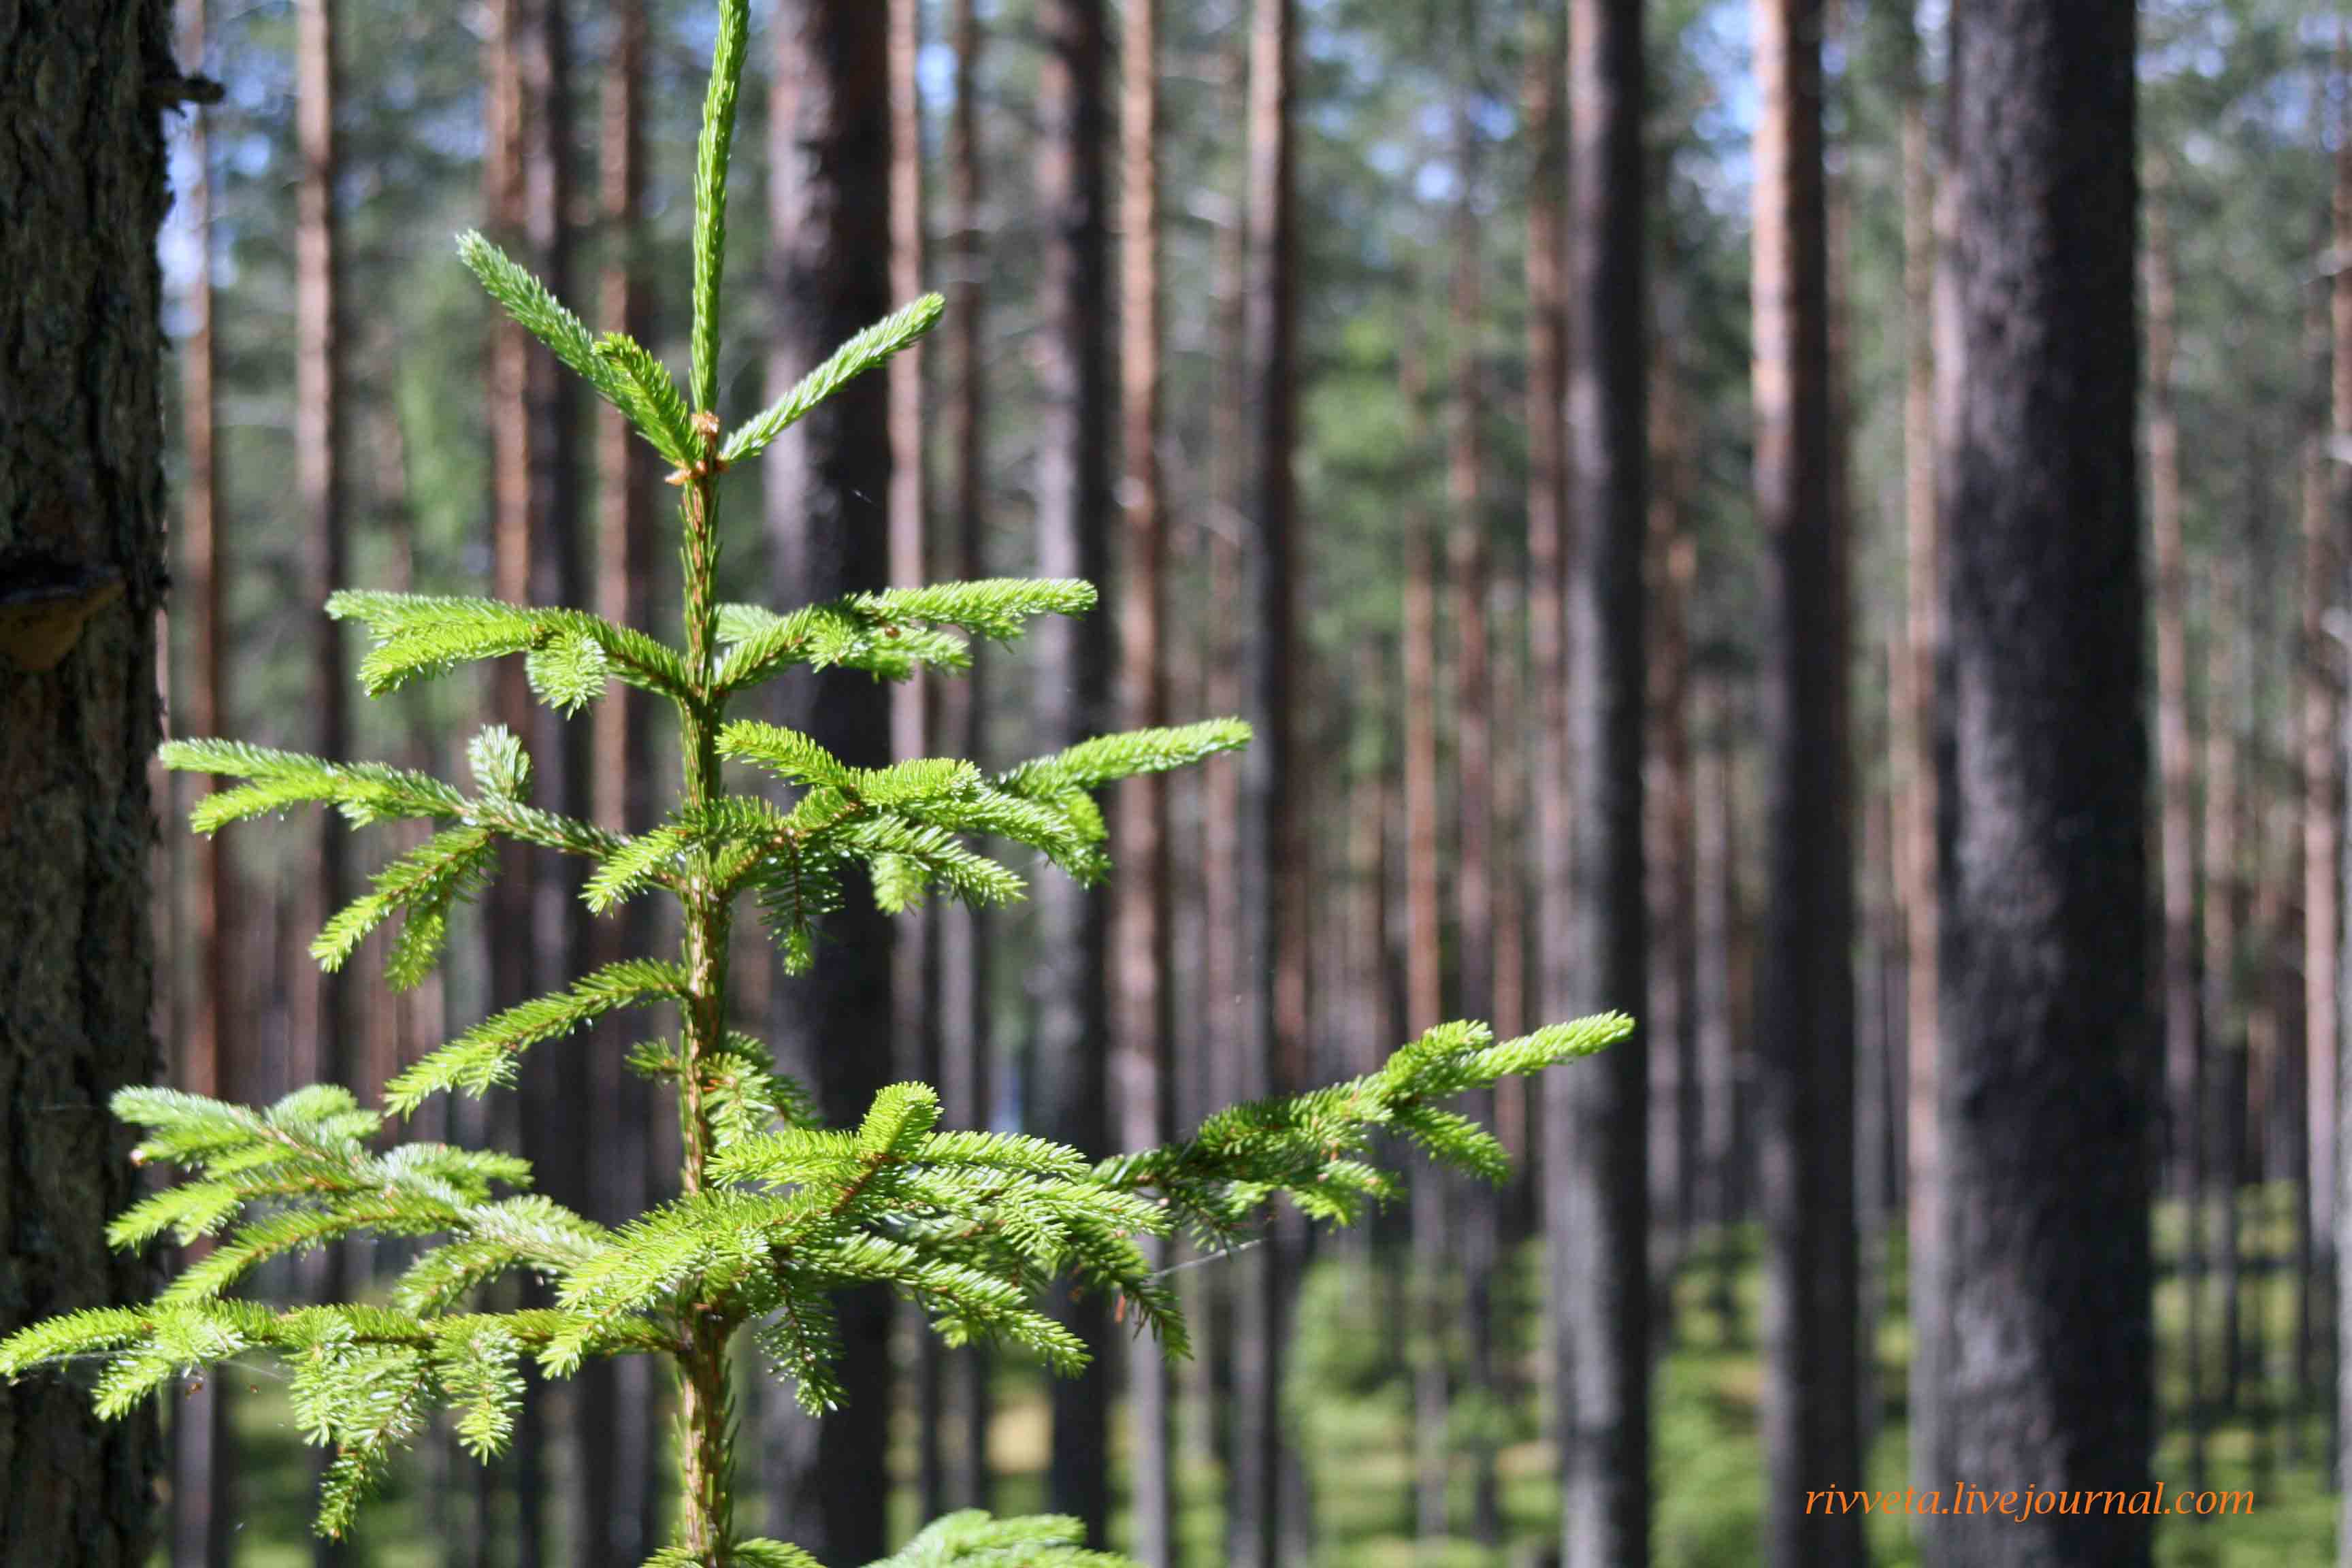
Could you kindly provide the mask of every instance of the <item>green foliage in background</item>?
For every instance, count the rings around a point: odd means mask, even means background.
[[[995,775],[955,758],[854,767],[803,733],[728,717],[730,701],[790,671],[859,670],[884,681],[965,668],[972,637],[1011,641],[1037,616],[1087,614],[1095,590],[1079,582],[982,581],[875,592],[785,612],[717,602],[719,476],[936,324],[941,301],[929,296],[864,332],[730,436],[716,413],[728,170],[749,0],[723,0],[697,161],[690,386],[629,338],[597,334],[486,238],[464,235],[459,252],[488,292],[661,452],[679,489],[684,647],[583,612],[460,597],[346,591],[327,606],[371,635],[360,683],[379,696],[487,660],[522,657],[536,697],[567,714],[606,697],[614,680],[667,698],[677,713],[685,786],[667,819],[632,836],[533,805],[531,758],[507,730],[484,729],[469,747],[469,787],[407,768],[337,762],[217,739],[172,742],[165,765],[237,781],[195,807],[198,830],[320,804],[359,827],[400,821],[431,826],[317,935],[312,954],[333,970],[379,927],[394,927],[385,977],[397,989],[420,983],[442,953],[452,911],[495,877],[502,841],[581,858],[591,866],[583,895],[597,913],[658,891],[680,901],[685,936],[677,959],[629,958],[483,1019],[390,1080],[378,1112],[339,1086],[310,1086],[258,1109],[155,1088],[123,1091],[113,1110],[146,1132],[136,1157],[182,1175],[117,1219],[110,1238],[128,1249],[168,1237],[188,1248],[184,1268],[151,1302],[56,1317],[0,1342],[0,1375],[95,1357],[99,1411],[120,1417],[175,1380],[253,1354],[282,1360],[305,1439],[330,1451],[316,1528],[340,1538],[404,1448],[445,1411],[467,1449],[487,1460],[512,1440],[528,1367],[567,1377],[593,1357],[650,1353],[671,1363],[679,1383],[677,1537],[647,1568],[806,1568],[799,1548],[735,1534],[730,1344],[747,1333],[812,1414],[840,1402],[831,1299],[850,1287],[885,1282],[923,1307],[946,1342],[1011,1341],[1062,1373],[1084,1366],[1089,1349],[1035,1304],[1060,1278],[1110,1293],[1174,1355],[1188,1348],[1178,1299],[1138,1243],[1183,1228],[1206,1247],[1224,1246],[1282,1194],[1316,1217],[1346,1224],[1394,1189],[1368,1156],[1375,1133],[1402,1138],[1441,1163],[1498,1180],[1507,1164],[1494,1136],[1443,1102],[1609,1045],[1632,1026],[1613,1014],[1498,1043],[1482,1024],[1442,1024],[1352,1082],[1215,1113],[1182,1142],[1100,1161],[1034,1137],[940,1129],[935,1092],[914,1082],[885,1088],[856,1128],[827,1128],[759,1040],[726,1028],[728,929],[747,895],[793,973],[813,966],[818,933],[859,879],[894,913],[939,896],[986,907],[1019,898],[1023,876],[973,842],[1022,845],[1055,870],[1091,884],[1110,870],[1097,792],[1120,779],[1183,766],[1245,743],[1247,726],[1228,720],[1095,739]],[[684,1153],[679,1198],[610,1229],[530,1192],[530,1166],[513,1156],[386,1136],[432,1096],[512,1087],[521,1057],[618,1011],[673,1012],[677,1029],[632,1053],[634,1068],[676,1092]],[[383,1301],[278,1308],[234,1294],[264,1263],[361,1235],[425,1242]],[[932,1524],[889,1564],[1110,1564],[1067,1519],[992,1520],[967,1512]],[[550,1282],[551,1306],[482,1310],[484,1288],[520,1273]],[[727,789],[724,761],[779,790]]]

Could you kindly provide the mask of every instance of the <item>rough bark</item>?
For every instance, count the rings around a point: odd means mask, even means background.
[[[2033,0],[1990,0],[1955,17],[1953,269],[1958,342],[1950,476],[1949,595],[1955,745],[1946,779],[1956,830],[1943,946],[1945,1174],[1951,1275],[1948,1417],[1952,1474],[1985,1489],[2147,1489],[2152,1441],[2148,1155],[2152,1094],[2147,963],[2143,630],[2134,428],[2136,170],[2111,149],[2131,144],[2135,120],[2135,6],[2104,0],[2055,11]],[[2147,1563],[2147,1521],[2051,1512],[2029,1519],[1946,1518],[1937,1558],[1956,1566]]]
[[[111,1091],[147,1079],[159,1063],[148,1020],[153,963],[149,878],[154,834],[147,767],[158,738],[155,629],[163,590],[160,283],[155,243],[166,205],[161,111],[181,96],[163,0],[95,0],[95,4],[17,9],[0,64],[0,110],[12,132],[0,144],[0,850],[11,870],[11,931],[0,977],[0,1335],[54,1314],[140,1299],[147,1268],[104,1246],[104,1225],[136,1195],[128,1134],[106,1114]],[[0,1399],[0,1557],[12,1563],[136,1568],[152,1541],[150,1484],[162,1455],[152,1416],[102,1425],[78,1380],[52,1377],[24,1382]]]
[[[1168,671],[1163,652],[1166,546],[1160,454],[1160,377],[1158,0],[1125,0],[1121,45],[1121,499],[1125,539],[1120,627],[1120,722],[1123,727],[1157,726],[1167,721]],[[1137,1150],[1164,1142],[1173,1131],[1169,1109],[1174,965],[1168,789],[1162,776],[1148,775],[1122,783],[1116,803],[1123,873],[1114,884],[1121,1146]],[[1127,1390],[1130,1423],[1131,1552],[1150,1568],[1170,1568],[1174,1560],[1174,1493],[1169,1369],[1156,1344],[1138,1341],[1127,1359]],[[1165,1266],[1166,1244],[1147,1241],[1153,1260]]]
[[[1764,1296],[1767,1559],[1778,1565],[1856,1563],[1863,1558],[1859,1514],[1807,1510],[1804,1494],[1859,1472],[1853,1107],[1852,853],[1848,760],[1846,550],[1830,490],[1827,265],[1822,120],[1822,0],[1758,0],[1755,12],[1762,106],[1757,139],[1754,258],[1755,500],[1769,558],[1765,571],[1761,735],[1767,756],[1767,914],[1758,994],[1760,1183],[1769,1240]]]
[[[2343,1437],[2352,1417],[2352,1297],[2341,1277],[2342,1259],[2352,1255],[2352,1202],[2347,1196],[2352,1132],[2346,1127],[2352,1104],[2339,1063],[2347,979],[2352,973],[2352,928],[2344,921],[2347,900],[2352,900],[2352,867],[2322,861],[2332,880],[2330,905],[2336,925],[2323,961],[2314,946],[2307,960],[2306,987],[2329,994],[2326,1020],[2310,1025],[2315,1075],[2309,1087],[2314,1127],[2326,1125],[2329,1138],[2312,1149],[2312,1190],[2328,1194],[2314,1232],[2324,1239],[2314,1274],[2335,1326],[2328,1343],[2335,1400],[2326,1402],[2326,1455],[2339,1497],[2339,1563],[2352,1562],[2352,1496],[2344,1489],[2352,1467]],[[2344,576],[2352,561],[2346,545],[2347,507],[2352,500],[2352,109],[2338,129],[2331,211],[2331,256],[2336,261],[2329,290],[2330,344],[2328,506],[2334,571],[2328,581],[2331,611],[2340,613],[2352,588]],[[2346,749],[2352,742],[2347,724],[2345,650],[2339,628],[2330,625],[2326,665],[2335,727],[2329,740],[2334,849],[2341,854]],[[2334,68],[2340,104],[2352,88],[2352,38],[2339,16]],[[2316,1069],[2323,1058],[2329,1068],[2324,1083]]]
[[[1623,238],[1643,232],[1643,9],[1638,0],[1570,0],[1568,342],[1571,511],[1579,525],[1568,556],[1566,600],[1573,885],[1570,904],[1545,953],[1542,1014],[1555,1017],[1602,1006],[1640,1014],[1646,1008],[1641,797],[1643,617],[1640,576],[1645,520],[1646,368],[1643,247]],[[1640,1032],[1597,1060],[1546,1076],[1544,1142],[1551,1285],[1549,1300],[1560,1433],[1564,1565],[1578,1568],[1645,1561],[1649,1553],[1649,1472],[1645,1036]]]
[[[794,0],[778,6],[770,29],[774,48],[769,150],[770,199],[769,296],[776,327],[766,372],[771,393],[780,393],[889,307],[889,138],[875,130],[887,123],[888,69],[886,8]],[[884,1554],[886,1490],[873,1482],[887,1471],[891,1390],[891,1295],[878,1287],[838,1297],[845,1405],[817,1423],[784,1398],[770,1401],[764,1468],[772,1532],[827,1561],[861,1562]],[[768,458],[766,521],[775,603],[789,606],[883,585],[888,571],[887,533],[872,519],[873,499],[890,493],[887,378],[857,380],[781,437]],[[781,1063],[808,1082],[834,1124],[852,1123],[901,1064],[871,1045],[891,1014],[892,924],[866,900],[850,900],[811,974],[776,983],[772,1038]],[[889,752],[889,713],[864,679],[835,671],[783,685],[783,719],[854,764],[878,765]]]

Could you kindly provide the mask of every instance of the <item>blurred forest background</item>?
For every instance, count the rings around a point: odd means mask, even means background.
[[[1423,1182],[1362,1234],[1178,1259],[1202,1352],[1165,1373],[1099,1321],[1097,1373],[1050,1388],[1034,1365],[943,1349],[912,1324],[859,1385],[887,1415],[868,1476],[897,1538],[944,1508],[1056,1509],[1158,1564],[1532,1564],[1560,1540],[1565,1426],[1606,1386],[1647,1410],[1652,1560],[1667,1565],[1922,1560],[1921,1521],[1858,1518],[1845,1542],[1790,1553],[1789,1499],[1807,1485],[1949,1487],[1912,1304],[1938,1278],[1906,1215],[1933,1213],[1937,1096],[1938,254],[1951,100],[1947,5],[1906,0],[782,0],[755,11],[723,403],[748,409],[830,347],[798,323],[938,288],[950,315],[893,372],[891,478],[834,520],[895,581],[1020,573],[1087,575],[1108,607],[1073,636],[899,701],[902,755],[933,746],[993,762],[1059,744],[1060,727],[1241,712],[1265,736],[1248,768],[1202,769],[1121,799],[1122,871],[1108,891],[919,919],[895,945],[822,953],[812,978],[747,947],[736,970],[753,1018],[829,1017],[824,1047],[940,1083],[951,1121],[1028,1129],[1106,1150],[1268,1087],[1355,1072],[1439,1017],[1488,1016],[1506,1035],[1565,1007],[1625,1006],[1646,1051],[1565,1073],[1642,1072],[1641,1132],[1576,1154],[1624,1219],[1607,1375],[1559,1409],[1545,1205],[1582,1111],[1548,1091],[1493,1108],[1523,1173],[1502,1191]],[[681,361],[692,148],[711,9],[697,0],[181,0],[181,59],[226,89],[176,121],[165,237],[174,587],[163,670],[170,731],[433,765],[486,705],[530,728],[544,799],[641,825],[667,777],[668,742],[634,695],[567,726],[511,691],[450,683],[355,704],[355,647],[313,612],[331,585],[525,596],[665,625],[677,598],[662,476],[478,295],[449,237],[480,226],[599,323]],[[2137,8],[2137,116],[2088,101],[2069,132],[2099,159],[2137,148],[2142,558],[2147,565],[2149,1125],[2168,1128],[2153,1206],[2157,1475],[2172,1486],[2252,1489],[2248,1517],[2162,1520],[2155,1556],[2171,1565],[2321,1563],[2333,1540],[2344,443],[2352,439],[2352,143],[2340,23],[2316,0],[2150,0]],[[555,872],[509,877],[421,990],[377,1002],[373,954],[322,980],[307,955],[352,873],[335,832],[165,831],[156,1027],[173,1082],[246,1100],[333,1076],[370,1092],[389,1072],[610,940]],[[172,1562],[634,1564],[660,1539],[655,1421],[668,1394],[642,1367],[534,1390],[518,1452],[486,1472],[446,1440],[331,1554],[307,1537],[311,1478],[281,1386],[228,1377],[173,1403]],[[520,1146],[554,1194],[604,1219],[660,1197],[674,1131],[622,1068],[625,1034],[536,1063],[562,1091],[428,1110]],[[1570,447],[1630,407],[1646,425],[1639,554],[1562,584],[1584,516]],[[1611,974],[1561,981],[1570,852],[1633,834],[1644,913]],[[721,598],[793,601],[803,498],[776,466],[737,485]],[[1605,679],[1638,671],[1639,796],[1576,791]],[[774,1506],[859,1506],[808,1495],[797,1417],[773,1384],[740,1413]],[[344,1248],[289,1268],[294,1296],[399,1261]],[[1571,115],[1640,119],[1564,177]],[[1624,657],[1579,610],[1639,596]],[[1587,287],[1612,267],[1646,269],[1646,291]],[[191,803],[186,779],[156,781],[168,824]]]

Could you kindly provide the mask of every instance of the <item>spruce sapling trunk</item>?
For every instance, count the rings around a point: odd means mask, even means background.
[[[252,1353],[282,1358],[304,1436],[331,1451],[316,1528],[342,1537],[397,1454],[446,1410],[464,1445],[486,1460],[512,1439],[528,1355],[543,1376],[571,1376],[590,1355],[651,1354],[669,1362],[678,1384],[677,1538],[646,1568],[817,1568],[798,1547],[735,1534],[730,1345],[746,1330],[813,1414],[836,1405],[830,1297],[882,1282],[925,1306],[946,1341],[1010,1340],[1065,1375],[1086,1365],[1088,1348],[1035,1304],[1064,1276],[1111,1296],[1173,1356],[1188,1352],[1180,1304],[1139,1243],[1186,1230],[1203,1249],[1223,1248],[1282,1194],[1310,1217],[1346,1224],[1395,1188],[1366,1158],[1376,1131],[1404,1137],[1441,1161],[1499,1181],[1507,1164],[1493,1135],[1440,1102],[1607,1046],[1633,1026],[1612,1014],[1497,1043],[1483,1024],[1441,1024],[1355,1081],[1218,1112],[1183,1141],[1098,1162],[1037,1137],[938,1130],[939,1097],[920,1083],[885,1088],[856,1130],[826,1130],[760,1041],[727,1029],[727,951],[736,900],[751,894],[789,975],[804,973],[854,868],[887,913],[940,894],[984,907],[1020,897],[1024,879],[964,840],[1006,840],[1087,885],[1109,872],[1097,794],[1121,779],[1180,767],[1246,743],[1247,726],[1225,720],[1092,739],[995,775],[952,758],[853,768],[804,734],[727,716],[730,701],[795,668],[897,679],[969,666],[969,637],[1010,641],[1036,616],[1087,614],[1096,593],[1084,582],[997,580],[888,589],[783,613],[716,602],[720,479],[826,398],[923,336],[942,309],[929,295],[865,331],[731,434],[715,409],[728,163],[749,0],[724,0],[697,160],[690,401],[658,359],[624,335],[594,336],[541,285],[477,234],[460,237],[460,255],[497,301],[619,411],[669,461],[680,497],[685,648],[583,612],[480,599],[342,591],[327,607],[372,633],[361,684],[377,696],[478,660],[522,656],[537,697],[568,714],[604,697],[614,679],[667,697],[680,722],[684,787],[664,822],[619,834],[531,805],[531,759],[505,730],[484,730],[470,747],[474,789],[379,763],[344,763],[212,739],[171,742],[165,763],[243,781],[203,798],[192,818],[200,832],[308,802],[332,805],[355,827],[404,819],[436,825],[320,931],[312,952],[331,971],[395,920],[383,970],[395,989],[421,982],[438,957],[451,910],[495,876],[501,839],[589,860],[583,898],[595,914],[656,890],[680,900],[685,929],[678,960],[625,959],[483,1020],[392,1079],[378,1113],[340,1086],[311,1086],[260,1109],[159,1088],[123,1091],[112,1109],[148,1131],[136,1157],[189,1172],[115,1220],[115,1245],[215,1239],[151,1302],[69,1312],[0,1341],[0,1377],[94,1358],[100,1413],[122,1416],[173,1383]],[[530,1165],[507,1154],[383,1138],[389,1123],[438,1093],[513,1088],[521,1055],[623,1008],[675,1008],[678,1035],[633,1050],[631,1068],[676,1089],[683,1154],[679,1197],[612,1229],[528,1192]],[[262,1263],[368,1232],[426,1242],[383,1300],[278,1310],[230,1294]],[[939,1520],[880,1568],[971,1563],[1111,1568],[1071,1519],[993,1520],[971,1510]],[[500,1313],[473,1307],[484,1286],[525,1269],[551,1281],[554,1306]],[[798,793],[787,802],[727,787],[722,761],[769,774]]]

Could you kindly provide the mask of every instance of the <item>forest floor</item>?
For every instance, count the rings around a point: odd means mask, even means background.
[[[1532,1289],[1538,1259],[1530,1248],[1497,1279],[1498,1356],[1507,1382],[1485,1396],[1465,1396],[1457,1370],[1450,1438],[1450,1515],[1465,1524],[1473,1513],[1476,1447],[1492,1443],[1504,1529],[1498,1550],[1460,1539],[1433,1559],[1413,1552],[1412,1347],[1391,1326],[1403,1320],[1397,1272],[1343,1253],[1314,1268],[1299,1321],[1310,1325],[1292,1359],[1290,1399],[1307,1447],[1322,1564],[1338,1568],[1526,1568],[1552,1537],[1558,1516],[1539,1392],[1545,1381]],[[1751,1228],[1692,1250],[1675,1281],[1674,1342],[1659,1368],[1654,1562],[1662,1568],[1754,1568],[1762,1528],[1759,1237]],[[2239,1407],[2210,1424],[2207,1487],[2255,1493],[2250,1516],[2162,1521],[2157,1537],[2158,1568],[2282,1568],[2332,1560],[2335,1503],[2320,1469],[2315,1402],[2292,1414],[2294,1300],[2285,1189],[2245,1192]],[[241,1442],[239,1568],[305,1568],[310,1475],[280,1383],[238,1377],[235,1409]],[[1003,1368],[992,1443],[998,1512],[1042,1510],[1046,1429],[1043,1379],[1028,1367]],[[1903,1394],[1907,1345],[1899,1237],[1888,1261],[1894,1298],[1877,1328],[1874,1368],[1885,1416],[1871,1443],[1869,1474],[1855,1484],[1899,1494],[1907,1485]],[[417,1459],[365,1521],[348,1560],[352,1568],[442,1568]],[[1194,1397],[1181,1400],[1178,1458],[1182,1568],[1221,1564],[1218,1466]],[[2169,1273],[2158,1295],[2166,1435],[2155,1470],[2172,1494],[2190,1485],[2185,1413],[2186,1291]],[[1874,1562],[1883,1568],[1915,1565],[1906,1519],[1877,1513],[1866,1521]],[[915,1525],[911,1441],[902,1444],[893,1521],[901,1535]],[[2178,1214],[2158,1214],[2158,1256],[2170,1257],[2179,1235]],[[2208,1308],[2205,1333],[2218,1343],[2218,1310]],[[1445,1345],[1449,1364],[1461,1368],[1466,1347]],[[493,1507],[510,1520],[511,1494],[499,1494]],[[558,1539],[550,1561],[567,1560]]]

